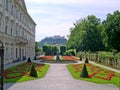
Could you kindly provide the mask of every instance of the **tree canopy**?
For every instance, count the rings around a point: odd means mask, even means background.
[[[69,39],[67,43],[67,47],[68,49],[72,49],[76,48],[77,51],[82,51],[80,50],[85,51],[83,50],[88,51],[90,50],[91,51],[95,51],[102,50],[104,47],[101,35],[101,31],[102,27],[100,26],[102,26],[100,21],[101,20],[95,17],[97,16],[91,15],[87,16],[86,18],[78,20],[74,25],[75,26],[70,29],[71,33]]]
[[[35,52],[40,52],[41,50],[38,46],[38,42],[35,42]]]
[[[45,54],[46,55],[57,55],[59,52],[59,50],[57,46],[48,45],[44,45],[43,47],[42,45],[42,50]]]
[[[106,38],[107,40],[107,44],[110,49],[115,49],[119,51],[120,51],[120,12],[118,11],[116,11],[112,14],[109,13],[107,16],[107,18],[103,23],[103,24],[105,28],[105,32],[107,36]]]
[[[113,14],[107,14],[107,18],[102,23],[100,19],[93,15],[89,15],[85,18],[81,19],[77,21],[73,25],[75,26],[71,28],[70,29],[70,33],[71,31],[67,44],[67,48],[70,49],[76,49],[76,51],[90,51],[88,50],[92,51],[107,50],[114,50],[114,49],[118,51],[120,51],[120,13],[117,9],[117,11],[114,11]]]

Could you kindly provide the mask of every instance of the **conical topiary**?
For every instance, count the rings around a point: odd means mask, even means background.
[[[37,60],[36,56],[34,56],[34,60]]]
[[[80,61],[82,61],[82,55],[80,55]]]
[[[89,63],[88,58],[86,56],[85,63]]]
[[[82,71],[80,75],[80,77],[84,78],[88,78],[88,72],[86,66],[86,64],[84,64]]]
[[[35,69],[34,65],[33,64],[30,72],[30,76],[34,77],[38,77],[37,72]]]
[[[27,62],[31,62],[30,56],[27,61]]]
[[[60,58],[57,54],[56,59],[56,61],[60,61]]]

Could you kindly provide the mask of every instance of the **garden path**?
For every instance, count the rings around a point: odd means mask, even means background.
[[[4,64],[4,69],[8,68],[12,66],[14,66],[20,64],[24,62],[27,62],[25,61],[19,61],[21,62],[17,62],[13,63],[13,62],[6,64]]]
[[[92,61],[89,61],[89,63],[93,64],[100,67],[105,68],[112,71],[119,73],[120,73],[120,70],[115,69],[110,67],[99,64]],[[78,61],[78,63],[82,63],[86,61],[84,60],[82,61]]]
[[[100,67],[102,67],[113,71],[116,72],[120,73],[120,70],[119,70],[112,68],[102,65],[98,64],[94,62],[90,62],[92,61],[89,62]]]
[[[78,80],[73,79],[68,70],[67,69],[66,64],[51,64],[51,65],[45,77],[45,78],[29,81],[24,82],[20,83],[5,83],[4,88],[4,90],[119,90],[119,88],[112,85],[107,85],[97,84],[89,82]]]

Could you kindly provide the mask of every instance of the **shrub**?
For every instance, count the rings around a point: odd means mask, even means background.
[[[88,58],[86,56],[85,63],[89,63]]]
[[[66,46],[60,46],[60,54],[63,55],[64,55],[64,54],[66,50]]]
[[[34,60],[37,60],[36,56],[34,56]]]
[[[82,55],[80,55],[80,61],[82,61]]]
[[[76,54],[76,49],[70,49],[68,50],[64,53],[64,54],[68,56],[72,56],[70,55],[75,56]]]
[[[119,52],[115,54],[115,58],[118,59],[120,59],[120,52]]]
[[[42,49],[46,56],[47,55],[57,55],[59,51],[58,47],[56,46],[49,45],[46,45],[42,46]]]
[[[28,62],[32,63],[31,62],[30,56],[27,61]]]
[[[34,66],[33,64],[30,72],[30,76],[34,77],[38,77],[37,73]]]
[[[56,60],[60,60],[60,58],[57,54],[56,59]]]
[[[82,71],[80,75],[80,77],[84,78],[88,78],[89,76],[88,77],[88,72],[86,66],[86,64],[84,64]]]

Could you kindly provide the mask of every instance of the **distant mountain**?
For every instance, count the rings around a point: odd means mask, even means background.
[[[57,36],[49,37],[47,37],[43,39],[39,42],[38,46],[41,47],[46,44],[56,44],[65,45],[67,41],[67,40],[63,35],[63,37],[58,35]]]

